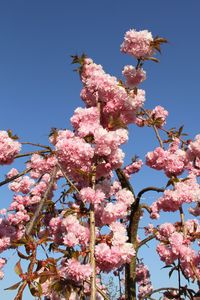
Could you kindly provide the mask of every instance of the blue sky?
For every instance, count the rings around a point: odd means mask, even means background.
[[[146,107],[152,108],[159,104],[169,110],[168,127],[185,125],[185,131],[193,138],[199,131],[199,118],[200,104],[199,97],[200,75],[200,37],[199,33],[200,23],[199,13],[200,9],[200,4],[198,0],[188,1],[184,0],[168,1],[154,0],[150,1],[118,0],[85,1],[21,0],[0,0],[0,101],[1,105],[0,116],[0,129],[4,130],[10,128],[19,135],[22,141],[30,141],[47,143],[50,127],[65,128],[70,128],[69,118],[77,106],[84,106],[79,97],[81,86],[78,75],[72,71],[74,67],[71,63],[70,55],[84,52],[98,63],[103,65],[106,71],[121,78],[121,70],[125,64],[134,64],[135,62],[132,58],[121,54],[119,48],[123,40],[124,33],[131,28],[139,30],[146,29],[151,30],[154,36],[158,35],[167,38],[169,43],[163,46],[163,50],[160,56],[160,64],[149,62],[144,66],[147,72],[148,79],[143,85],[147,95]],[[157,144],[150,130],[138,129],[132,126],[130,130],[130,143],[124,148],[127,152],[127,163],[132,155],[137,154],[143,158],[145,153],[153,149]],[[163,185],[159,173],[146,170],[141,175],[135,178],[136,191],[149,184]],[[1,198],[3,208],[10,200],[10,196],[4,188]],[[2,297],[9,300],[13,298],[9,292],[2,292]],[[8,276],[5,283],[0,283],[1,290],[10,283]],[[1,177],[2,179],[7,169],[1,168]],[[17,166],[21,167],[18,161]]]

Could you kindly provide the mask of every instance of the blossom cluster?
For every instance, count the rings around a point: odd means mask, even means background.
[[[161,197],[154,202],[151,206],[152,214],[151,212],[151,217],[154,218],[158,218],[160,210],[171,212],[173,212],[177,210],[185,203],[192,203],[192,202],[196,203],[199,201],[200,197],[200,189],[196,177],[191,177],[187,179],[188,180],[177,182],[175,185],[174,189],[170,190],[165,190],[162,197]]]
[[[200,267],[200,258],[199,253],[195,253],[194,249],[192,249],[191,244],[194,239],[194,235],[198,235],[200,232],[200,226],[197,220],[188,220],[181,226],[184,226],[184,232],[180,232],[180,225],[177,224],[165,223],[160,226],[156,235],[156,238],[161,242],[157,246],[157,251],[162,261],[164,261],[167,265],[171,264],[178,259],[180,263],[185,276],[194,279],[200,276],[199,265]]]
[[[196,216],[200,214],[200,188],[197,177],[200,176],[200,134],[194,140],[185,142],[181,140],[181,133],[166,132],[163,127],[169,112],[160,105],[151,110],[144,110],[145,91],[138,86],[146,79],[146,72],[142,67],[145,60],[149,60],[163,39],[153,39],[152,34],[146,30],[138,31],[132,29],[126,33],[121,48],[122,52],[137,58],[137,66],[127,65],[122,70],[125,82],[105,72],[102,67],[83,55],[80,59],[76,57],[80,64],[80,78],[83,85],[81,97],[86,107],[78,107],[71,118],[72,129],[54,130],[48,138],[52,146],[42,146],[42,150],[26,155],[31,157],[26,164],[26,170],[21,173],[13,167],[8,173],[5,182],[9,182],[9,188],[14,194],[9,207],[0,211],[0,252],[23,245],[26,255],[21,254],[18,256],[30,260],[29,271],[32,267],[32,274],[26,273],[20,274],[21,278],[40,287],[43,292],[34,295],[44,296],[48,299],[55,300],[65,299],[65,294],[71,300],[82,299],[82,295],[90,296],[91,291],[90,278],[96,277],[96,285],[104,290],[99,278],[102,273],[121,272],[132,261],[134,266],[138,262],[134,274],[138,287],[138,299],[143,298],[153,291],[149,271],[142,261],[136,260],[137,252],[142,243],[138,236],[130,236],[135,221],[134,235],[138,229],[139,219],[145,206],[152,219],[157,219],[161,211],[168,212],[182,211],[182,205],[196,203],[196,208],[190,207],[189,212]],[[146,165],[156,170],[163,170],[168,181],[161,197],[149,206],[140,205],[140,195],[152,188],[145,189],[135,197],[129,182],[131,175],[139,172],[143,164],[142,160],[133,159],[131,164],[123,167],[125,153],[120,147],[128,141],[128,126],[131,122],[140,127],[145,126],[154,127],[160,146],[146,154]],[[199,236],[200,228],[198,220],[186,220],[182,217],[181,222],[162,224],[156,228],[151,223],[145,232],[158,240],[157,251],[164,264],[171,264],[178,260],[184,277],[194,280],[200,278],[200,254],[195,252],[192,246]],[[0,164],[11,164],[21,149],[21,144],[15,140],[5,131],[0,131]],[[36,248],[41,245],[48,248],[49,252],[54,251],[64,255],[60,258],[54,259],[48,256],[46,260],[40,260],[34,257]],[[161,141],[158,130],[162,130],[168,134],[168,141]],[[0,279],[4,277],[2,269],[7,260],[0,258]],[[103,299],[100,293],[96,293],[96,299]],[[36,221],[30,229],[31,222],[36,215]],[[57,190],[60,186],[64,189],[60,194]],[[95,271],[91,258],[95,258]],[[168,144],[168,150],[163,147],[164,143]],[[125,299],[125,295],[120,295],[120,299]],[[115,177],[116,170],[119,182]],[[31,267],[37,261],[37,266]],[[185,178],[179,178],[180,174]],[[160,190],[153,187],[152,190]],[[131,219],[133,212],[135,216]]]
[[[142,262],[141,262],[137,264],[136,269],[136,280],[138,284],[138,297],[139,299],[144,298],[147,294],[152,292],[153,291],[153,287],[150,279],[150,275],[148,267]]]
[[[21,144],[17,141],[15,140],[10,137],[9,136],[8,132],[4,131],[0,131],[0,165],[9,164],[11,164],[13,161],[16,155],[20,152],[21,148]]]

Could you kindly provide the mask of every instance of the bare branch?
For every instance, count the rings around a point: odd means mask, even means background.
[[[0,182],[0,186],[2,186],[8,183],[13,181],[18,178],[19,178],[28,173],[33,169],[31,168],[29,168],[20,173],[11,177],[12,178],[6,178],[4,181]]]
[[[44,154],[49,153],[52,151],[50,150],[37,150],[39,151],[35,151],[19,154],[16,156],[15,155],[15,159],[18,158],[30,156],[34,154]]]
[[[150,241],[155,238],[155,235],[153,234],[149,236],[140,242],[137,248],[138,250],[141,246],[145,245],[148,241]]]
[[[39,204],[35,212],[33,217],[28,225],[26,229],[26,235],[29,235],[31,232],[36,222],[37,224],[37,220],[42,210],[52,188],[54,183],[57,171],[57,165],[56,168],[55,166],[51,175],[51,178],[48,185],[47,189],[44,194],[44,195]]]
[[[63,175],[67,182],[70,187],[73,187],[76,192],[79,193],[79,190],[77,188],[69,178],[66,174],[62,166],[58,161],[57,164]]]
[[[152,186],[148,186],[150,187],[147,187],[143,189],[138,193],[137,198],[138,199],[140,200],[141,196],[145,193],[150,191],[163,192],[166,190],[163,188],[159,188]]]

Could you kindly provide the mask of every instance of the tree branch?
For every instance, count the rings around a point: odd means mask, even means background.
[[[34,154],[44,154],[49,153],[52,151],[50,150],[37,150],[39,151],[34,151],[25,153],[23,154],[17,154],[19,155],[15,156],[15,159],[18,158],[30,156]]]
[[[140,200],[142,195],[147,192],[151,191],[155,191],[159,193],[159,192],[163,192],[166,190],[163,188],[158,188],[153,186],[149,186],[149,187],[143,189],[138,193],[137,198],[139,200]]]
[[[63,175],[67,182],[70,187],[74,187],[73,188],[77,193],[79,193],[79,190],[77,188],[69,178],[66,174],[62,166],[58,161],[57,164]]]
[[[145,245],[148,241],[150,241],[155,238],[155,235],[153,234],[151,235],[140,242],[137,248],[138,250],[141,246]]]
[[[51,175],[51,178],[48,185],[47,189],[44,194],[43,198],[41,199],[39,204],[35,212],[33,217],[28,225],[26,229],[26,235],[29,235],[31,232],[35,224],[36,223],[41,211],[43,211],[42,210],[52,188],[54,183],[57,171],[57,166],[55,166]]]
[[[13,181],[18,178],[19,178],[28,173],[33,169],[31,168],[29,168],[20,173],[11,177],[12,178],[8,178],[1,182],[0,181],[0,186],[2,186],[8,183]]]

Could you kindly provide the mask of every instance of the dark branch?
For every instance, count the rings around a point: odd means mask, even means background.
[[[2,186],[8,183],[13,181],[18,178],[19,178],[28,173],[32,170],[32,168],[28,168],[30,169],[27,169],[20,173],[16,175],[11,177],[12,178],[8,178],[1,182],[0,181],[0,186]]]

